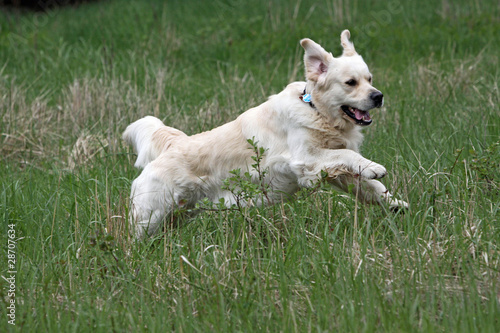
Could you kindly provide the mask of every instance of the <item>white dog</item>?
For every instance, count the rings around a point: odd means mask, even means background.
[[[258,172],[252,168],[254,151],[247,140],[251,139],[266,150],[260,168],[267,170],[265,182],[271,187],[264,204],[285,200],[301,187],[311,187],[320,179],[322,171],[328,172],[327,181],[336,187],[347,191],[351,183],[360,200],[366,203],[386,203],[392,208],[407,208],[407,203],[393,198],[384,185],[375,179],[381,178],[387,173],[384,167],[361,156],[358,151],[363,138],[361,129],[372,122],[369,110],[383,106],[383,94],[372,85],[372,76],[361,56],[357,54],[351,41],[349,30],[341,33],[342,57],[335,58],[311,39],[303,39],[300,43],[305,51],[304,61],[307,81],[290,83],[281,93],[272,96],[264,103],[243,113],[233,121],[207,132],[189,136],[178,130],[164,125],[158,118],[148,116],[129,125],[123,135],[124,140],[133,146],[138,155],[135,166],[144,169],[132,185],[130,222],[137,238],[155,234],[163,224],[164,219],[177,209],[193,207],[203,197],[217,203],[222,197],[228,206],[235,204],[235,196],[229,191],[223,189],[223,181],[229,177],[232,170],[248,171],[258,181]]]

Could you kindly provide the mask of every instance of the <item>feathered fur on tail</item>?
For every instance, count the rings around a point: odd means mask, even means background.
[[[175,139],[187,135],[183,132],[171,127],[165,126],[162,121],[155,117],[151,116],[147,116],[134,122],[128,126],[123,134],[123,139],[133,147],[138,156],[134,166],[138,168],[143,168],[149,163],[158,157],[162,151],[168,149]]]

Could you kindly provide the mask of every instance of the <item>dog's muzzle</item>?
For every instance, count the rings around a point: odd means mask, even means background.
[[[355,121],[356,124],[364,126],[370,125],[372,122],[372,120],[368,111],[364,111],[350,106],[344,105],[342,105],[341,108],[344,113]]]
[[[344,113],[355,121],[355,123],[362,126],[366,126],[371,124],[372,120],[369,111],[362,110],[351,106],[346,105],[342,105],[341,108]],[[378,91],[374,91],[369,96],[373,104],[372,108],[380,108],[383,104],[383,94]]]

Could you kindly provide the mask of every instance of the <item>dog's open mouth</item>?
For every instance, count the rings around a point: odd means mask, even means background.
[[[371,124],[372,120],[368,111],[364,111],[351,107],[352,106],[342,105],[341,108],[345,114],[351,118],[359,125],[366,126]]]

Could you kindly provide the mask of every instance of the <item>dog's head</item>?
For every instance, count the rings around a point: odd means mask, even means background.
[[[307,90],[312,96],[312,101],[320,111],[327,112],[333,117],[343,119],[358,125],[369,125],[372,121],[369,110],[383,105],[383,94],[372,85],[372,76],[365,62],[355,49],[353,43],[349,40],[350,34],[349,30],[344,30],[340,38],[343,49],[343,55],[337,58],[333,57],[331,53],[326,52],[320,45],[309,39],[302,39],[300,43],[305,51],[304,59],[307,83]]]

